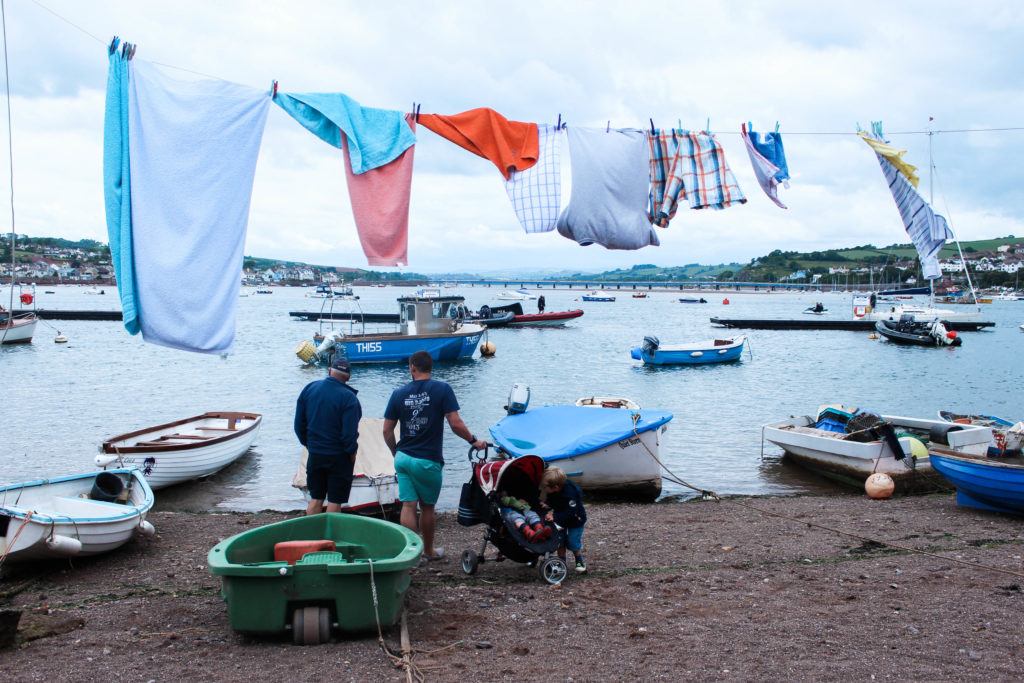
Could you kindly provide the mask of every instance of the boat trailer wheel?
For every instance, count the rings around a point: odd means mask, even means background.
[[[542,560],[539,564],[538,571],[542,579],[549,584],[554,585],[560,584],[567,576],[568,572],[566,563],[561,557],[553,556]]]
[[[468,549],[462,553],[461,560],[461,565],[462,569],[467,575],[471,575],[475,574],[480,563],[480,557],[475,551]]]
[[[292,629],[293,643],[297,645],[316,645],[328,642],[330,637],[330,609],[323,607],[310,606],[295,609],[292,616]]]

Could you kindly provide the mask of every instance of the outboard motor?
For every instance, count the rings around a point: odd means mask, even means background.
[[[660,347],[660,340],[654,336],[645,336],[641,347],[644,352],[648,354],[652,354]]]
[[[518,414],[526,412],[530,398],[530,389],[526,384],[514,383],[511,388],[507,403],[505,407],[506,411],[510,415]]]

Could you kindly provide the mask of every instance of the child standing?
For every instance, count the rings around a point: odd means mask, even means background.
[[[546,516],[549,521],[553,521],[564,530],[564,543],[559,553],[564,557],[566,547],[573,553],[575,560],[575,571],[584,574],[587,570],[584,556],[582,552],[584,527],[587,517],[583,504],[581,491],[574,483],[568,480],[564,471],[557,467],[548,467],[542,476],[541,487],[541,499],[550,509]]]

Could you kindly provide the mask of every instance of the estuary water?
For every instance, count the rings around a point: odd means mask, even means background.
[[[762,458],[761,425],[794,415],[813,414],[820,403],[840,402],[890,414],[933,418],[939,408],[1024,419],[1023,302],[998,302],[982,307],[983,317],[998,323],[993,330],[963,334],[963,347],[946,349],[902,347],[869,338],[866,332],[725,330],[711,326],[709,317],[801,318],[803,309],[821,300],[834,318],[850,317],[850,294],[706,293],[707,304],[679,304],[680,293],[652,292],[647,299],[633,299],[624,288],[611,303],[581,302],[582,290],[544,289],[548,311],[582,308],[586,314],[563,328],[497,329],[488,332],[497,356],[435,365],[435,377],[452,384],[469,427],[479,436],[501,418],[510,386],[517,381],[532,387],[532,406],[567,403],[588,395],[626,396],[647,408],[668,410],[676,415],[664,437],[663,459],[676,474],[692,484],[724,494],[769,495],[837,491],[833,486],[779,460],[780,451],[767,444]],[[250,454],[209,480],[158,491],[158,507],[228,510],[295,509],[303,506],[300,494],[290,486],[300,450],[292,431],[295,398],[305,384],[322,376],[324,371],[303,366],[293,352],[299,342],[312,336],[320,324],[291,319],[289,310],[319,310],[323,300],[304,297],[312,288],[275,287],[269,295],[252,294],[238,300],[236,348],[227,358],[175,351],[152,345],[127,334],[119,322],[40,321],[32,345],[0,348],[1,481],[15,482],[90,470],[100,442],[112,435],[213,410],[253,411],[264,414],[263,428]],[[629,349],[654,334],[665,343],[693,341],[747,333],[751,350],[741,362],[719,366],[650,368],[630,359]],[[365,416],[380,416],[392,389],[408,380],[405,365],[356,365],[351,384],[358,389]],[[116,289],[106,286],[104,295],[87,295],[83,286],[39,288],[40,308],[117,309]],[[456,507],[459,489],[468,476],[467,445],[448,431],[445,438],[447,466],[440,508]],[[355,288],[362,311],[397,313],[396,297],[413,293],[411,288]],[[461,287],[443,293],[464,295],[470,308],[498,304],[499,288]],[[692,496],[692,492],[666,481],[667,499]],[[57,328],[71,340],[67,345],[53,343]],[[535,310],[536,302],[522,302],[527,311]],[[336,311],[352,305],[338,301]]]

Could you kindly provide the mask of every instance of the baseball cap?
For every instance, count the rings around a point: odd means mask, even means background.
[[[347,358],[341,357],[336,357],[331,365],[331,369],[337,370],[341,372],[351,374],[351,367],[349,362]]]

